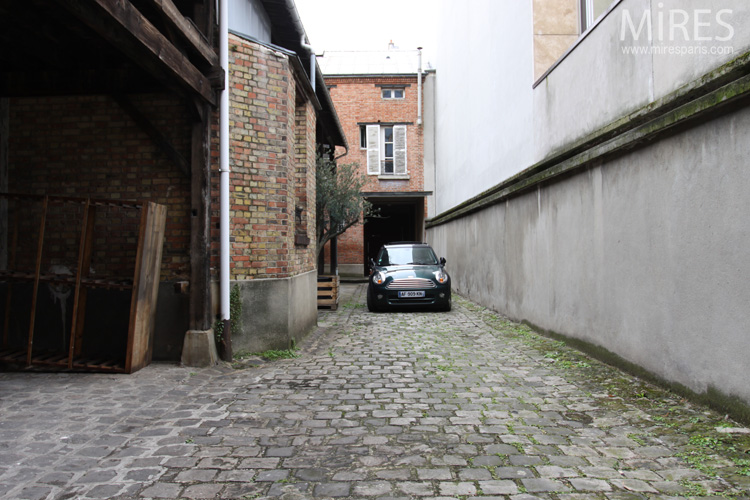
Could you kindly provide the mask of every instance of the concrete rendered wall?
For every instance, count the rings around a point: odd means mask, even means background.
[[[235,354],[242,351],[261,352],[272,349],[288,349],[304,338],[317,323],[317,272],[313,271],[284,279],[261,279],[232,282],[232,286],[239,285],[242,305],[242,330],[232,332],[232,343]]]
[[[750,345],[746,327],[750,323],[748,265],[750,254],[750,220],[745,216],[750,182],[745,170],[750,153],[750,110],[747,97],[694,120],[687,125],[637,142],[614,155],[603,155],[564,176],[543,180],[458,216],[454,215],[472,195],[504,182],[544,158],[552,160],[538,168],[548,172],[566,163],[566,158],[552,159],[614,121],[628,122],[632,112],[664,103],[659,100],[686,84],[700,87],[698,78],[750,49],[747,6],[738,2],[711,2],[710,9],[734,8],[733,55],[702,57],[623,54],[620,27],[622,9],[629,9],[636,20],[638,9],[660,9],[658,1],[624,0],[534,89],[521,84],[517,102],[490,120],[472,113],[480,103],[495,109],[510,99],[507,94],[470,93],[465,95],[466,119],[450,104],[464,89],[443,72],[460,62],[458,51],[448,50],[438,54],[437,111],[437,222],[429,224],[428,238],[438,253],[446,257],[456,291],[517,320],[525,320],[543,329],[599,346],[669,382],[701,394],[714,392],[750,404],[746,354]],[[483,65],[480,80],[524,79],[531,60],[520,59],[497,65]],[[462,147],[450,153],[443,139],[468,122],[475,123],[473,143],[493,143],[494,153]],[[521,30],[509,15],[494,30],[499,45]],[[493,16],[492,8],[486,14],[452,12],[451,28]],[[707,6],[699,2],[664,2],[669,7],[690,10]],[[457,187],[456,155],[463,155],[461,176],[464,187]],[[470,43],[462,48],[461,57],[471,58],[476,46]],[[495,141],[497,127],[509,134],[503,141]],[[589,155],[588,146],[572,154]],[[615,131],[614,142],[628,133]]]
[[[750,337],[745,333],[750,322],[748,266],[750,259],[750,219],[741,216],[746,210],[750,181],[744,170],[750,151],[750,110],[745,109],[567,179],[431,230],[430,239],[439,254],[445,254],[456,291],[517,320],[526,320],[539,327],[603,347],[667,380],[679,383],[700,394],[712,388],[750,402],[746,368]]]

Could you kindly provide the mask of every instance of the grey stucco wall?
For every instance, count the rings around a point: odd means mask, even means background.
[[[750,404],[750,386],[747,379],[747,354],[750,350],[750,217],[746,217],[750,177],[746,174],[750,152],[750,109],[744,107],[592,167],[570,177],[429,230],[429,239],[438,253],[446,255],[455,289],[516,320],[525,320],[541,328],[603,347],[667,381],[680,384],[701,395],[712,388]]]
[[[317,273],[313,271],[285,279],[233,281],[230,286],[239,286],[242,306],[242,329],[231,332],[234,353],[242,351],[261,352],[272,349],[286,349],[302,340],[317,324]],[[180,361],[185,334],[189,326],[189,295],[178,291],[174,282],[161,282],[159,290],[154,338],[154,360]],[[217,313],[218,288],[215,282],[212,286],[214,303],[213,310]]]
[[[317,273],[313,271],[289,278],[239,281],[232,282],[232,286],[239,285],[242,308],[242,330],[232,332],[232,345],[235,353],[242,351],[261,352],[271,349],[286,349],[299,342],[317,323]]]

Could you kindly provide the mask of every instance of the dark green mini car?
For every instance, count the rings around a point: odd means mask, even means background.
[[[370,311],[380,311],[398,308],[416,308],[429,307],[444,311],[451,311],[451,287],[450,278],[444,267],[446,262],[444,258],[438,259],[430,246],[424,243],[405,242],[385,244],[380,250],[376,259],[372,260],[367,295],[367,306]]]

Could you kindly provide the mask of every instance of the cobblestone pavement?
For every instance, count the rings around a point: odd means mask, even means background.
[[[364,285],[343,285],[340,310],[320,313],[319,327],[298,350],[299,357],[235,369],[226,365],[202,370],[157,363],[133,375],[0,373],[0,497],[7,499],[141,499],[145,498],[232,499],[280,498],[284,500],[349,498],[362,499],[587,499],[690,498],[715,495],[743,499],[750,489],[750,440],[739,425],[599,363],[464,300],[456,300],[451,313],[420,312],[371,314],[364,307]]]

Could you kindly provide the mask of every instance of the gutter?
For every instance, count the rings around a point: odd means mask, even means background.
[[[310,71],[309,78],[314,91],[323,107],[322,114],[330,114],[330,120],[336,128],[336,131],[343,142],[342,146],[348,151],[349,148],[346,137],[332,101],[325,85],[325,81],[319,65],[316,62],[316,55],[310,44],[305,42],[305,39],[309,41],[300,17],[295,5],[294,0],[283,0],[287,12],[298,34],[301,48],[308,52],[310,59]],[[325,112],[326,108],[330,113]]]
[[[422,47],[418,47],[418,110],[417,125],[422,126]]]

